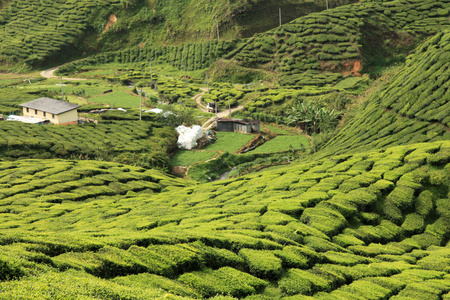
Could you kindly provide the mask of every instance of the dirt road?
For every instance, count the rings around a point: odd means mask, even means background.
[[[214,124],[216,117],[214,116],[206,121],[202,126],[203,129],[207,130],[212,128]],[[217,118],[231,117],[230,116],[230,112],[229,108],[218,113],[217,114]],[[243,109],[244,107],[245,106],[241,105],[232,109],[231,108],[231,114],[235,112]]]
[[[208,112],[207,108],[201,103],[201,98],[207,91],[207,89],[203,88],[201,88],[202,92],[192,97],[192,99],[196,101],[198,109],[199,108],[200,109],[204,112]],[[203,129],[207,130],[213,127],[214,122],[216,118],[215,116],[206,121],[202,126]],[[228,109],[224,109],[224,110],[218,113],[217,114],[217,118],[222,118],[226,117],[230,115],[230,110]],[[241,105],[237,107],[232,109],[231,108],[231,113],[241,110],[242,110],[244,106],[242,105]]]
[[[201,103],[201,99],[203,95],[207,92],[207,89],[205,88],[200,88],[200,89],[202,92],[198,94],[197,94],[190,99],[192,99],[196,101],[197,105],[197,107],[203,111],[204,112],[208,112],[207,108]]]
[[[54,73],[59,67],[59,66],[46,70],[43,71],[39,74],[43,77],[48,79],[51,78],[59,78],[58,76],[54,75]],[[77,81],[83,81],[88,79],[80,78],[72,78],[65,77],[61,78],[64,80]]]

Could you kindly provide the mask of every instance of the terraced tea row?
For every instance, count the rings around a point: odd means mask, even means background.
[[[63,66],[57,71],[63,74],[67,74],[75,72],[85,65],[93,65],[101,63],[109,63],[113,62],[126,63],[154,61],[164,63],[168,63],[182,70],[185,69],[190,71],[195,70],[204,69],[210,66],[210,64],[217,60],[225,54],[232,50],[235,46],[236,42],[220,41],[211,41],[200,43],[187,43],[177,46],[166,46],[162,47],[146,46],[143,47],[139,46],[119,51],[109,52],[103,53],[84,60],[76,61]]]
[[[17,226],[11,223],[5,222],[8,215],[21,215],[21,224],[32,224],[36,222],[46,222],[45,220],[60,216],[67,212],[72,211],[71,206],[80,201],[87,203],[101,196],[134,195],[138,192],[153,193],[159,193],[167,187],[172,188],[179,186],[189,186],[187,182],[165,175],[158,171],[106,162],[88,161],[44,160],[24,160],[20,161],[0,163],[0,199],[2,210],[2,219],[0,223],[3,228],[13,228]],[[128,209],[119,206],[111,210],[111,216],[127,213]],[[36,210],[34,215],[28,215],[27,210],[33,206]]]
[[[58,53],[63,49],[67,49],[77,41],[83,34],[94,8],[98,6],[109,6],[120,2],[115,0],[107,1],[56,1],[58,2],[47,0],[39,1],[35,0],[29,1],[20,0],[11,2],[6,8],[0,11],[0,27],[2,31],[0,38],[0,61],[9,63],[24,62],[30,65],[44,60]]]
[[[323,154],[347,153],[349,149],[353,151],[366,151],[370,149],[377,149],[395,145],[450,139],[449,121],[450,101],[450,92],[449,88],[450,68],[448,49],[449,45],[450,31],[446,30],[434,37],[417,49],[415,53],[409,57],[406,66],[400,69],[393,79],[370,97],[366,101],[359,114],[330,141],[327,146],[331,151],[324,151]]]
[[[147,291],[141,288],[144,283],[184,297],[209,297],[226,292],[231,296],[241,297],[259,293],[261,297],[307,295],[315,299],[343,297],[351,292],[363,299],[369,295],[384,297],[411,295],[422,297],[449,293],[448,245],[449,211],[450,142],[446,141],[397,147],[379,151],[337,156],[307,164],[297,164],[277,170],[209,184],[204,184],[153,195],[104,196],[84,201],[48,201],[48,196],[38,197],[34,194],[32,203],[23,203],[26,195],[37,191],[23,193],[17,203],[3,201],[1,248],[6,274],[29,287],[36,280],[28,275],[42,272],[63,279],[70,274],[73,281],[88,280],[89,291],[102,282],[108,295],[118,295],[118,289]],[[20,286],[11,281],[0,284],[3,294],[18,295]],[[58,294],[67,289],[70,294],[81,290],[78,286],[54,286]],[[20,177],[21,184],[33,184],[32,175]],[[106,174],[97,174],[90,179],[99,183]],[[15,185],[2,187],[2,194],[15,189]],[[61,195],[76,193],[79,189],[74,187]],[[59,270],[71,270],[56,275]],[[181,185],[169,180],[168,184]],[[424,290],[430,284],[434,288]],[[142,299],[136,294],[133,299]]]
[[[154,151],[161,151],[164,155],[172,149],[176,142],[175,132],[169,128],[156,128],[152,122],[141,122],[125,121],[116,123],[92,125],[90,124],[74,126],[37,126],[33,124],[27,124],[12,122],[0,122],[0,150],[3,157],[14,159],[21,157],[47,158],[58,157],[81,159],[90,159],[94,158],[110,160],[118,156],[133,152],[135,156],[141,153],[150,153]]]
[[[365,2],[336,8],[302,17],[268,32],[257,36],[242,43],[226,57],[238,60],[243,66],[262,68],[269,70],[276,70],[283,74],[280,82],[285,85],[324,85],[336,82],[341,78],[343,72],[349,74],[358,74],[363,66],[363,61],[369,61],[372,56],[387,52],[384,56],[397,55],[397,48],[412,48],[414,39],[421,37],[435,34],[449,26],[449,1],[411,1]],[[378,54],[374,53],[372,49],[377,49]],[[387,41],[386,36],[390,37]]]

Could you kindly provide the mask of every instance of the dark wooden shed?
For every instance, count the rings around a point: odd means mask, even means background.
[[[216,127],[217,131],[233,132],[248,133],[259,133],[260,131],[260,121],[254,120],[229,119],[225,118],[218,118],[217,121],[217,125]]]

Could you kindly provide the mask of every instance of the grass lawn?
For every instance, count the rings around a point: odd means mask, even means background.
[[[181,150],[176,153],[172,160],[173,166],[188,166],[198,162],[200,162],[208,160],[221,151],[226,152],[232,153],[238,150],[243,146],[247,144],[255,135],[248,135],[239,133],[229,132],[216,132],[216,135],[218,138],[216,142],[206,147],[203,151],[199,151]]]
[[[188,166],[201,161],[205,161],[213,157],[217,152],[213,151],[203,151],[179,150],[175,155],[172,160],[172,164],[175,166]]]
[[[271,132],[277,134],[291,134],[291,132],[285,130],[277,127],[266,124],[264,124],[265,129],[266,128]]]
[[[254,135],[245,134],[232,132],[216,132],[217,140],[216,142],[212,144],[205,148],[205,150],[211,150],[222,151],[226,152],[233,153],[238,150],[242,147],[246,145],[249,141],[255,137]]]
[[[139,107],[139,96],[134,96],[124,91],[114,91],[114,92],[102,95],[97,97],[93,97],[89,98],[89,101],[97,103],[108,104],[109,104],[114,107],[122,107],[126,108],[135,107]],[[144,99],[141,100],[144,102]]]
[[[296,150],[304,148],[305,149],[310,149],[310,141],[308,137],[302,136],[278,136],[271,140],[270,140],[261,146],[250,152],[248,152],[252,154],[259,153],[271,153],[287,151],[291,149],[291,147]]]
[[[79,105],[85,105],[88,103],[84,101],[75,96],[69,95],[70,96],[66,96],[69,102],[72,103]]]

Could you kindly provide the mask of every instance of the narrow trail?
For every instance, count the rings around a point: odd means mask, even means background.
[[[201,88],[199,89],[203,91],[201,93],[197,94],[191,98],[191,99],[196,101],[197,105],[197,107],[203,111],[204,112],[208,112],[207,108],[201,103],[201,99],[203,95],[207,92],[207,89],[205,88]]]
[[[214,122],[216,118],[215,116],[206,121],[202,126],[203,129],[207,130],[213,127]],[[230,116],[230,110],[228,109],[226,109],[218,113],[217,114],[217,118],[223,118],[229,116]],[[232,109],[231,110],[231,114],[235,112],[243,109],[244,107],[243,105],[239,105],[239,106]]]
[[[40,73],[41,76],[48,79],[53,78],[59,78],[58,76],[54,75],[54,72],[61,66],[57,66],[43,71]],[[76,81],[84,81],[88,79],[83,78],[74,78],[64,77],[61,79],[65,80]]]
[[[203,95],[207,92],[207,88],[199,88],[203,91],[201,93],[197,94],[190,99],[192,99],[196,101],[197,105],[197,107],[203,111],[204,112],[208,112],[207,108],[201,103],[201,99]],[[216,118],[215,116],[207,120],[202,126],[203,129],[207,130],[213,127],[214,122]],[[217,114],[217,118],[222,118],[226,117],[230,115],[230,111],[229,109],[225,109],[218,113]],[[231,113],[238,111],[243,109],[245,107],[242,105],[238,106],[238,107],[231,109]]]

